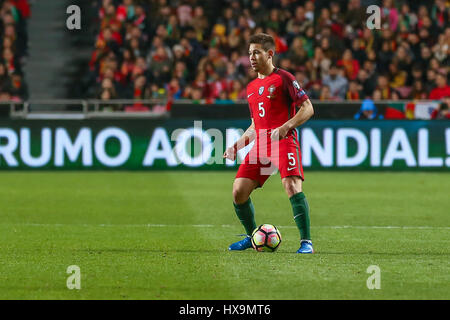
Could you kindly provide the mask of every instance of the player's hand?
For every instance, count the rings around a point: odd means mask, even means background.
[[[224,153],[223,158],[230,159],[228,160],[234,161],[236,158],[236,151],[234,147],[228,147]]]
[[[281,126],[277,128],[273,130],[272,129],[271,136],[271,140],[276,141],[283,139],[287,134],[288,133],[288,129],[286,127],[282,126]]]

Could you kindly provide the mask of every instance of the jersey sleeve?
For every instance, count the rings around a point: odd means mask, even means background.
[[[309,99],[309,98],[306,93],[301,87],[295,78],[291,73],[285,71],[281,73],[281,74],[283,81],[283,86],[285,91],[289,96],[293,103],[295,103],[295,106],[299,106],[305,101]]]

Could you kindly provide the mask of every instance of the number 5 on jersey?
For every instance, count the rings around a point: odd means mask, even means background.
[[[258,103],[259,115],[261,118],[265,116],[265,110],[263,106],[263,103],[265,102],[260,102]]]

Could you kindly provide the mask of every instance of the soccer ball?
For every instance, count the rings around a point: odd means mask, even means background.
[[[280,232],[276,227],[270,224],[263,224],[256,228],[252,233],[251,242],[254,249],[260,252],[264,251],[267,252],[274,252],[278,248],[282,241]]]

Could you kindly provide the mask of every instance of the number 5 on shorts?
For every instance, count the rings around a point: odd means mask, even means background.
[[[291,166],[295,166],[296,164],[296,160],[294,156],[294,153],[288,153],[289,165]]]

